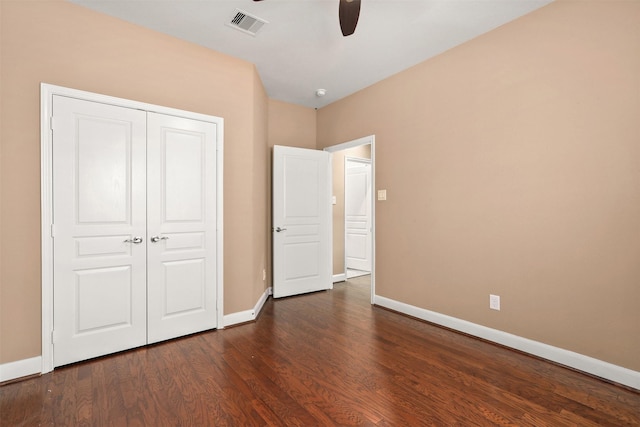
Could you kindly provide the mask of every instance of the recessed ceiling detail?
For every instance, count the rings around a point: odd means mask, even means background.
[[[237,8],[230,22],[227,23],[227,25],[238,30],[250,35],[254,36],[262,29],[264,25],[268,23],[266,20],[259,18]]]

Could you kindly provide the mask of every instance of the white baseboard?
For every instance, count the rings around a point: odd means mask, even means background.
[[[583,372],[640,390],[640,372],[635,371],[584,355],[501,331],[449,316],[400,302],[382,296],[374,295],[374,304],[411,316],[449,328],[490,341],[540,357]]]
[[[25,359],[0,365],[0,382],[8,381],[30,375],[38,374],[42,373],[43,366],[41,356],[37,356],[29,359]],[[241,323],[249,322],[255,320],[262,309],[269,296],[272,295],[272,289],[270,286],[262,295],[253,309],[230,314],[223,317],[223,322],[224,326],[229,326]]]
[[[640,390],[640,372],[635,371],[577,353],[480,325],[460,319],[424,309],[377,295],[374,295],[374,304],[411,316],[484,339],[558,363],[608,380]],[[8,381],[30,375],[39,374],[42,370],[42,356],[0,364],[0,382]],[[272,288],[267,288],[253,309],[224,316],[224,327],[255,320],[268,298],[272,293]]]
[[[27,376],[42,373],[42,356],[38,356],[32,358],[19,360],[14,362],[6,363],[0,365],[0,382],[8,381]]]
[[[223,321],[224,327],[230,326],[255,320],[258,315],[262,309],[269,296],[272,295],[272,288],[270,287],[265,290],[253,309],[234,313],[230,314],[224,316]]]
[[[347,280],[345,272],[340,274],[334,274],[333,277],[333,283],[343,282]]]

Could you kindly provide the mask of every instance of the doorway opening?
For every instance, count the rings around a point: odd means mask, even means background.
[[[324,150],[332,153],[333,187],[333,283],[344,282],[358,286],[369,285],[371,290],[371,304],[374,300],[375,290],[375,204],[374,200],[375,182],[375,135],[361,138],[325,148]]]

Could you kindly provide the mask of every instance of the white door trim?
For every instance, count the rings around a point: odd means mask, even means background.
[[[376,174],[375,149],[375,135],[370,135],[347,142],[324,148],[324,150],[332,153],[352,148],[369,144],[371,145],[371,186],[372,194],[371,201],[372,243],[371,289],[371,304],[374,304],[375,292],[376,253],[375,246],[376,232],[375,193],[376,186],[375,179]]]
[[[217,264],[216,290],[217,328],[223,328],[223,172],[223,148],[224,126],[223,119],[218,117],[114,97],[58,86],[42,83],[41,88],[41,243],[42,289],[42,373],[53,371],[53,242],[52,237],[55,232],[53,228],[52,192],[52,102],[54,94],[123,107],[136,109],[215,123],[217,147],[216,170],[217,190],[216,211],[217,219],[216,230]]]

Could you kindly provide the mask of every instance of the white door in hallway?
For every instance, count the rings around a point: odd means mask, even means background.
[[[345,246],[346,268],[370,272],[372,264],[372,232],[371,209],[372,200],[371,177],[371,164],[369,160],[345,158]]]
[[[208,122],[159,114],[149,112],[148,117],[148,191],[147,195],[148,205],[148,342],[152,343],[216,327],[216,216],[216,176],[214,167],[216,163],[216,124]]]
[[[58,366],[217,327],[216,293],[217,289],[216,181],[217,131],[215,123],[160,114],[55,95],[53,101],[53,269],[53,365]]]
[[[331,156],[329,152],[289,147],[275,146],[273,153],[273,219],[273,295],[277,298],[332,288],[332,268],[331,175]]]
[[[54,300],[54,362],[57,366],[146,344],[146,200],[145,196],[146,176],[146,113],[142,111],[57,96],[53,99],[53,136]]]

